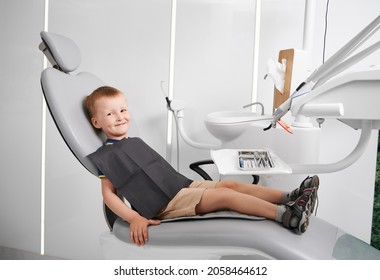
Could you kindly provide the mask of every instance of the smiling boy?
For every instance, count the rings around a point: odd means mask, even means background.
[[[107,138],[106,145],[90,156],[99,169],[103,199],[107,206],[117,215],[130,224],[130,240],[140,246],[145,244],[148,240],[148,226],[153,225],[160,225],[159,219],[164,219],[202,214],[220,210],[232,210],[240,213],[262,217],[276,221],[299,233],[305,232],[309,223],[309,218],[313,211],[317,197],[317,191],[319,187],[319,176],[307,177],[299,187],[290,192],[286,192],[258,185],[235,182],[231,180],[215,181],[192,181],[174,170],[167,162],[140,139],[135,137],[129,137],[130,117],[127,100],[120,90],[112,87],[105,86],[97,89],[85,98],[85,104],[93,126],[103,132]],[[131,204],[131,209],[117,196],[117,190],[122,190],[123,194]]]

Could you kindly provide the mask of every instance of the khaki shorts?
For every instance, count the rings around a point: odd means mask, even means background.
[[[160,219],[168,219],[172,218],[181,217],[195,216],[196,214],[195,208],[200,201],[204,191],[209,188],[215,188],[217,181],[195,181],[190,184],[188,188],[181,189],[165,208],[158,213],[155,218]]]

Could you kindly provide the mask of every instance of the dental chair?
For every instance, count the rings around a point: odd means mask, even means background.
[[[240,214],[228,211],[223,211],[187,218],[178,218],[164,221],[158,226],[149,227],[149,241],[144,247],[138,247],[129,241],[129,227],[128,223],[119,218],[103,204],[105,217],[109,230],[100,235],[100,243],[103,255],[107,259],[380,259],[380,252],[371,246],[316,216],[312,216],[308,230],[303,235],[298,235],[275,222],[260,218]],[[45,69],[41,75],[41,86],[50,113],[59,131],[68,147],[81,164],[93,175],[97,177],[97,169],[86,157],[101,146],[104,140],[100,134],[94,130],[89,121],[82,104],[83,98],[98,87],[104,85],[103,81],[92,74],[86,72],[72,73],[79,68],[81,55],[78,47],[71,39],[54,33],[41,32],[42,42],[39,47],[47,57],[52,66]]]

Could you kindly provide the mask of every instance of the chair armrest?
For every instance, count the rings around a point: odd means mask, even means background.
[[[195,162],[189,165],[190,169],[191,169],[200,175],[203,179],[208,180],[212,180],[212,179],[208,174],[208,173],[203,170],[200,166],[201,165],[214,164],[214,161],[210,159],[211,160],[203,160]],[[252,184],[258,184],[260,178],[259,175],[256,175],[252,174],[253,180]]]
[[[191,169],[200,175],[203,179],[208,180],[212,180],[212,179],[208,174],[208,173],[201,168],[200,165],[214,164],[214,161],[210,159],[211,160],[204,160],[195,162],[189,165],[190,169]]]

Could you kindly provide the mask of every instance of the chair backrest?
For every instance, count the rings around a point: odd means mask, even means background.
[[[94,128],[91,124],[83,106],[83,99],[95,89],[106,84],[92,73],[82,72],[75,74],[71,73],[79,67],[81,59],[80,51],[77,45],[69,38],[56,34],[42,31],[40,34],[42,39],[39,49],[45,54],[52,66],[45,69],[41,75],[41,84],[44,96],[49,110],[58,130],[69,148],[82,165],[93,174],[97,176],[98,172],[96,167],[86,156],[97,150],[105,141],[103,134]],[[104,205],[104,209],[106,221],[111,230],[114,222],[117,217],[109,208]],[[136,135],[137,130],[134,126],[133,118],[131,120],[132,134]]]
[[[83,107],[83,99],[95,89],[105,84],[100,79],[91,73],[83,72],[74,75],[71,73],[79,67],[81,59],[80,51],[76,44],[69,38],[56,34],[45,32],[41,32],[42,42],[39,47],[44,53],[53,66],[45,69],[41,75],[41,84],[45,99],[51,115],[59,131],[69,148],[76,157],[92,174],[97,175],[97,168],[85,157],[89,154],[93,152],[102,145],[104,139],[102,135],[96,130],[91,125]]]

